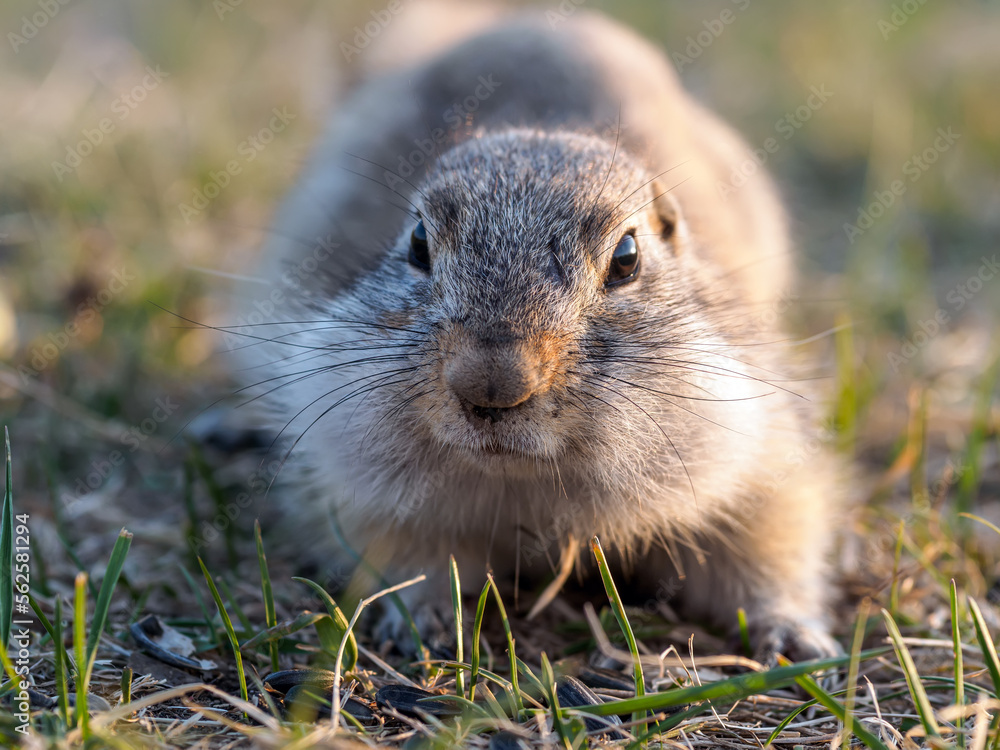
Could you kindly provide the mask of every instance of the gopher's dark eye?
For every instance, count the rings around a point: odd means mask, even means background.
[[[411,264],[420,269],[426,271],[430,271],[430,259],[428,242],[426,230],[423,221],[420,219],[411,234],[410,247],[408,259]]]
[[[611,262],[605,282],[605,287],[610,287],[634,280],[638,274],[639,266],[639,250],[634,236],[630,233],[623,236],[617,245],[612,255]]]

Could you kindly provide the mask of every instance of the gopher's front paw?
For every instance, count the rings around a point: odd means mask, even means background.
[[[822,625],[794,620],[774,620],[767,623],[762,623],[752,631],[752,640],[755,650],[755,660],[768,667],[776,666],[779,653],[794,662],[799,662],[838,656],[844,653],[842,648]]]

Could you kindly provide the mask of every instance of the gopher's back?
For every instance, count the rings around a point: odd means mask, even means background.
[[[574,130],[604,136],[644,162],[680,200],[703,250],[742,297],[763,308],[783,291],[791,279],[782,212],[766,175],[724,198],[719,189],[746,155],[746,148],[729,128],[693,100],[681,87],[665,56],[641,37],[598,14],[580,10],[553,26],[540,14],[515,15],[434,55],[424,47],[417,65],[374,72],[340,106],[303,179],[283,205],[267,257],[278,264],[264,278],[278,278],[285,267],[298,267],[333,233],[339,246],[304,283],[298,297],[328,300],[362,273],[378,267],[381,251],[408,220],[405,211],[421,178],[442,152],[468,138],[501,127]],[[392,44],[405,43],[408,27],[423,29],[418,6],[394,20]],[[390,65],[405,65],[409,59],[390,55]]]

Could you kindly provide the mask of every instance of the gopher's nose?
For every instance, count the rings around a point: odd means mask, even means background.
[[[473,417],[499,422],[509,410],[524,403],[542,387],[542,377],[538,367],[531,362],[515,347],[491,348],[487,350],[466,352],[451,358],[444,366],[445,381]]]

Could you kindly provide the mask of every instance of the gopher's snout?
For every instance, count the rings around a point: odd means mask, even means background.
[[[522,341],[500,344],[480,343],[463,346],[446,361],[444,367],[444,378],[449,388],[462,402],[471,416],[493,422],[499,422],[507,411],[528,401],[532,396],[548,387],[544,364],[539,355]]]

